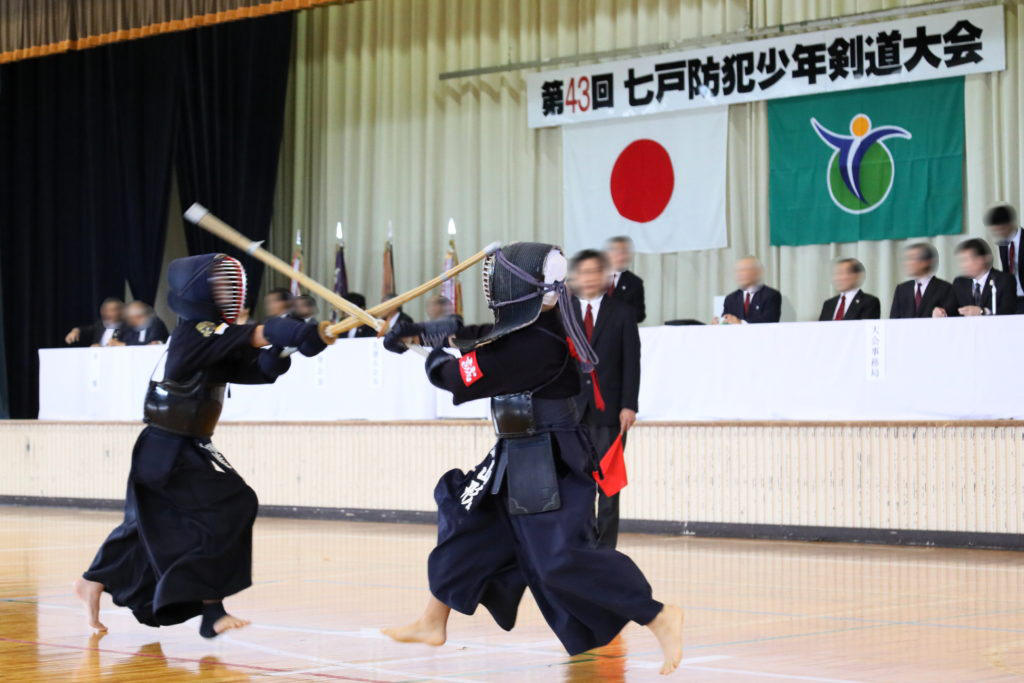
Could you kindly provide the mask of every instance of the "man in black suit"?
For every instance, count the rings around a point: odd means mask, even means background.
[[[340,339],[376,337],[377,333],[373,328],[367,325],[363,325],[346,332]],[[342,297],[362,309],[366,309],[366,299],[363,294],[356,292],[349,292]],[[348,317],[348,314],[343,314],[343,318]]]
[[[1006,315],[1015,314],[1017,310],[1017,298],[1015,282],[1012,276],[992,268],[993,256],[987,241],[978,238],[971,238],[960,243],[956,249],[957,262],[961,275],[954,280],[953,287],[957,308],[953,315],[966,316],[995,315]],[[937,308],[934,317],[946,317]],[[993,287],[996,293],[993,298]]]
[[[934,309],[938,308],[950,315],[955,315],[956,305],[951,284],[934,275],[938,262],[938,254],[934,246],[924,241],[906,246],[903,251],[903,271],[910,279],[898,285],[894,292],[890,315],[891,319],[908,318],[932,318]]]
[[[627,236],[616,236],[607,240],[605,244],[605,253],[609,263],[611,271],[607,288],[607,296],[619,299],[629,305],[634,311],[637,324],[642,323],[646,316],[644,285],[642,279],[629,270],[632,264],[635,252],[633,240]]]
[[[779,323],[781,315],[781,296],[780,292],[764,284],[765,269],[760,260],[753,256],[747,256],[738,260],[734,266],[734,277],[738,289],[727,296],[725,300],[721,319],[715,318],[711,324]]]
[[[119,341],[123,333],[123,321],[124,303],[119,299],[111,297],[103,301],[100,308],[100,318],[94,323],[73,328],[65,337],[65,343],[69,345],[82,346],[109,346],[113,342]]]
[[[840,294],[824,302],[818,321],[828,321],[877,319],[881,317],[880,299],[861,290],[865,271],[863,264],[855,258],[841,258],[834,263],[832,274],[832,285]]]
[[[1014,206],[1005,202],[999,202],[989,206],[983,217],[983,221],[992,237],[998,245],[1003,272],[1013,277],[1017,299],[1016,314],[1024,314],[1024,281],[1021,274],[1024,269],[1024,255],[1021,248],[1021,236],[1022,232],[1017,212]]]
[[[121,343],[126,346],[132,346],[158,344],[162,344],[166,342],[169,336],[166,326],[149,305],[141,301],[134,301],[125,308],[125,317],[126,329],[121,339]]]
[[[626,434],[636,420],[640,377],[640,338],[633,309],[620,298],[607,295],[609,263],[604,253],[594,250],[583,250],[572,259],[570,276],[580,323],[599,359],[596,369],[599,387],[605,406],[602,412],[595,404],[594,388],[589,376],[583,377],[582,388],[577,400],[582,422],[586,426],[599,457],[603,456],[621,433],[624,447]],[[609,497],[599,490],[598,511],[598,545],[614,548],[617,542],[619,519],[619,494]]]
[[[264,321],[273,318],[289,316],[292,311],[292,295],[289,289],[281,287],[270,289],[263,299],[263,305]]]

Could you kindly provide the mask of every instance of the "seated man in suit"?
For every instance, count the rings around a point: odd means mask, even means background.
[[[124,304],[120,299],[109,297],[102,302],[100,309],[100,318],[94,323],[73,328],[65,337],[65,343],[69,345],[82,346],[110,346],[111,342],[118,341],[123,333],[123,322]]]
[[[642,279],[629,270],[634,259],[635,251],[633,240],[629,237],[624,235],[610,238],[605,242],[605,254],[610,266],[611,272],[609,278],[607,296],[618,298],[626,303],[634,310],[637,323],[642,323],[646,318],[644,285]]]
[[[765,269],[760,260],[753,256],[747,256],[738,260],[734,266],[734,278],[738,288],[726,297],[721,320],[714,318],[712,324],[778,323],[781,316],[781,294],[776,290],[764,284]]]
[[[1024,266],[1024,255],[1021,248],[1021,237],[1022,231],[1015,207],[1005,202],[999,202],[988,207],[983,217],[983,222],[988,229],[989,233],[998,245],[1002,268],[1003,272],[1013,277],[1015,281],[1017,300],[1016,314],[1024,314],[1024,277],[1020,274]]]
[[[833,286],[840,294],[824,302],[819,320],[824,321],[858,320],[865,319],[880,319],[881,315],[880,301],[877,297],[863,292],[861,288],[864,279],[865,269],[862,263],[854,258],[842,258],[834,262],[831,281]]]
[[[292,311],[292,295],[289,289],[282,287],[278,287],[270,290],[264,295],[262,303],[263,307],[264,321],[273,318],[289,316]]]
[[[300,319],[307,323],[317,324],[317,316],[319,312],[317,303],[313,297],[306,295],[301,295],[293,299],[293,304],[292,311],[293,317]]]
[[[604,253],[596,250],[583,250],[572,259],[570,273],[572,290],[576,297],[578,320],[599,359],[596,369],[598,383],[604,402],[604,411],[595,406],[594,386],[589,375],[581,377],[581,392],[577,398],[578,410],[599,457],[604,456],[621,432],[625,444],[625,434],[636,421],[640,375],[640,339],[634,310],[621,298],[607,295],[609,264]],[[598,511],[598,545],[613,548],[617,542],[619,519],[619,494],[609,497],[599,490]]]
[[[890,315],[891,319],[906,318],[931,318],[936,307],[943,310],[948,314],[955,315],[956,307],[951,284],[935,276],[935,271],[938,265],[938,252],[930,243],[920,242],[906,246],[903,251],[902,267],[904,272],[910,279],[898,285],[894,292]]]
[[[340,339],[376,337],[377,333],[373,328],[367,325],[363,325],[345,332]],[[349,292],[342,297],[362,309],[366,309],[366,299],[363,294],[356,292]],[[342,318],[348,317],[348,314],[343,314]]]
[[[125,308],[125,320],[127,328],[120,342],[127,346],[158,344],[166,343],[169,336],[168,331],[164,323],[155,313],[151,306],[141,301],[134,301]]]
[[[953,287],[957,308],[953,315],[966,316],[995,315],[1008,315],[1017,313],[1017,297],[1015,283],[1012,276],[992,268],[993,258],[992,252],[987,242],[979,238],[970,238],[960,243],[956,249],[957,262],[961,275],[954,280]],[[945,312],[936,308],[933,317],[946,317]],[[993,298],[993,287],[996,293]]]
[[[432,321],[451,316],[455,314],[455,309],[453,303],[446,297],[442,295],[434,295],[427,299],[425,303],[425,310],[428,321]]]

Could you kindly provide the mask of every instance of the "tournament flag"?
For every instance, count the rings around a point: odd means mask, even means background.
[[[296,241],[291,264],[293,269],[302,273],[302,267],[303,263],[301,245],[301,234],[299,230],[296,230]],[[301,290],[298,280],[292,279],[290,282],[290,292],[293,297],[301,296]]]
[[[388,224],[388,236],[385,245],[383,257],[382,282],[381,291],[381,302],[395,294],[396,290],[394,270],[393,247],[392,243],[393,233],[391,220]]]
[[[905,238],[962,233],[964,138],[964,79],[960,77],[768,101],[767,106],[770,152],[769,190],[771,244],[783,246]]]
[[[563,169],[565,241],[569,254],[584,248],[600,247],[608,237],[629,234],[640,252],[657,253],[718,248],[727,245],[725,208],[728,107],[718,106],[660,115],[643,116],[567,126],[563,129]]]
[[[338,221],[336,227],[336,236],[337,242],[335,254],[334,281],[333,289],[334,293],[342,297],[346,296],[348,292],[348,283],[344,252],[344,243],[342,223]],[[337,322],[339,314],[337,309],[332,309],[332,320]]]
[[[452,302],[454,313],[460,316],[462,315],[462,299],[461,284],[457,275],[447,280],[441,284],[441,294]],[[458,265],[459,261],[456,250],[455,241],[456,230],[454,220],[450,218],[448,224],[448,233],[449,237],[448,248],[445,255],[443,270],[446,271]]]
[[[599,486],[606,496],[613,496],[623,489],[628,483],[622,440],[624,435],[620,433],[612,445],[600,461],[600,472],[594,472],[593,475],[597,481]]]

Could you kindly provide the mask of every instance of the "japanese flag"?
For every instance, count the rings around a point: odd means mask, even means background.
[[[654,116],[645,116],[565,126],[563,130],[565,245],[570,254],[584,248],[600,248],[607,238],[622,234],[631,236],[639,252],[658,253],[726,247],[725,201],[728,107],[721,106]]]

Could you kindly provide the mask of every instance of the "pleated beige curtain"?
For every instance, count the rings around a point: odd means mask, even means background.
[[[467,255],[494,239],[562,242],[561,130],[529,130],[526,125],[524,71],[441,82],[437,75],[446,71],[683,39],[921,3],[874,0],[838,1],[742,0],[371,0],[301,12],[297,22],[297,35],[271,242],[276,254],[291,255],[296,228],[302,229],[307,270],[327,285],[333,280],[335,223],[343,220],[350,287],[374,302],[380,289],[381,254],[389,220],[393,222],[397,286],[404,290],[438,273],[443,260],[448,217],[456,219],[459,255]],[[727,249],[638,257],[635,269],[646,281],[650,325],[674,318],[711,318],[713,296],[733,290],[731,269],[734,259],[749,253],[761,256],[768,268],[768,281],[784,292],[783,320],[813,320],[830,292],[828,262],[839,254],[859,257],[867,266],[866,290],[881,297],[886,311],[897,282],[900,241],[770,248],[768,209],[768,137],[764,102],[731,106],[728,156]],[[965,229],[972,234],[984,234],[979,220],[985,205],[997,198],[1019,203],[1024,193],[1021,174],[1022,138],[1021,44],[1024,15],[1017,4],[1007,7],[1007,71],[966,78]],[[474,273],[464,284],[467,319],[482,320],[488,316]],[[953,277],[952,249],[962,235],[934,239],[942,255],[941,276]],[[414,318],[423,314],[421,302],[408,307]]]

